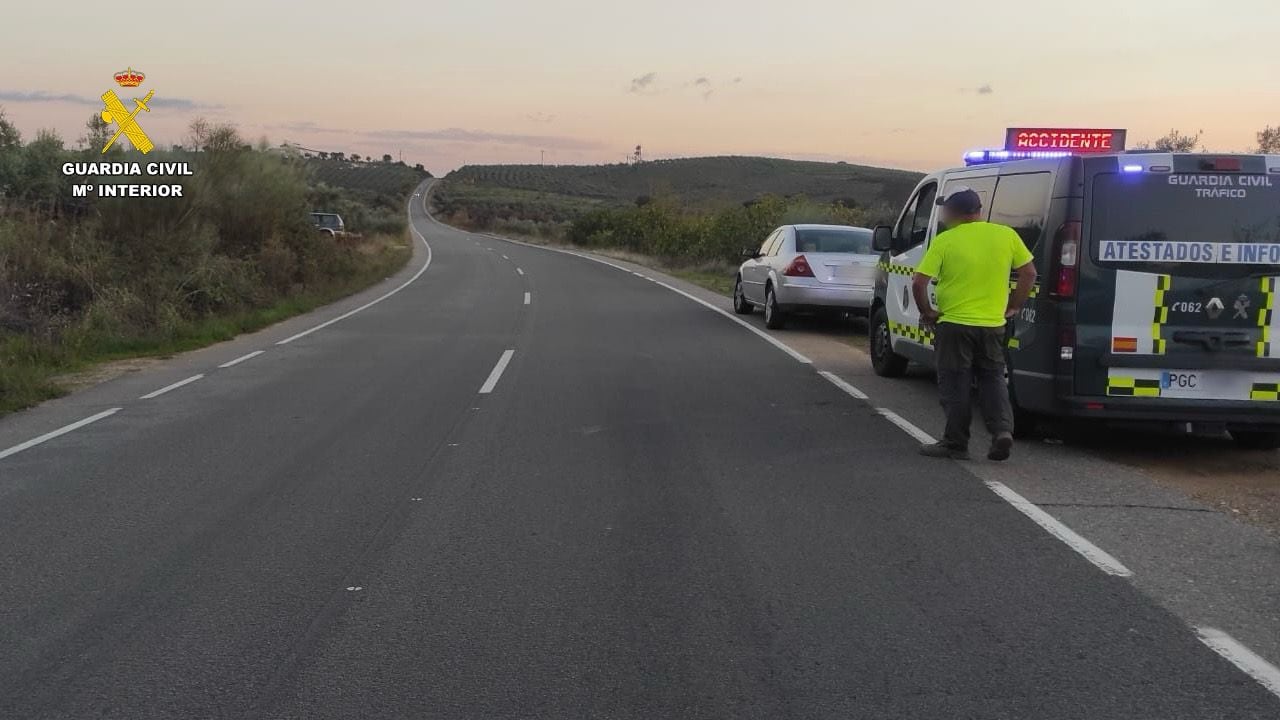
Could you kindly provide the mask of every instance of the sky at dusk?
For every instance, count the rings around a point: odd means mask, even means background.
[[[0,107],[28,138],[39,128],[54,128],[71,144],[83,135],[84,122],[100,109],[99,95],[114,87],[126,100],[154,89],[153,111],[138,119],[160,146],[180,142],[194,116],[234,123],[249,140],[287,141],[322,150],[399,156],[439,174],[467,163],[539,163],[568,164],[618,162],[639,142],[651,158],[733,154],[833,160],[924,170],[956,164],[963,150],[1001,144],[1005,126],[1128,127],[1132,141],[1201,128],[1209,150],[1248,150],[1262,126],[1280,124],[1280,3],[1262,0],[1077,2],[916,2],[656,0],[634,5],[576,0],[435,2],[431,0],[285,3],[232,1],[204,4],[133,0],[127,3],[22,3],[6,8],[0,35]],[[148,75],[136,92],[115,87],[112,74],[129,66]]]

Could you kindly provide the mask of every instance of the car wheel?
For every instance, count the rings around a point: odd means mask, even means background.
[[[742,284],[740,276],[736,278],[733,293],[733,306],[735,313],[743,315],[751,314],[754,308],[751,302],[746,299],[742,288]]]
[[[1274,450],[1280,448],[1280,431],[1268,430],[1230,430],[1231,437],[1239,447],[1252,450]]]
[[[785,313],[778,306],[776,296],[772,286],[767,286],[765,300],[765,322],[767,328],[776,330],[783,329],[786,323]]]
[[[889,324],[886,311],[882,306],[873,314],[869,329],[870,335],[871,356],[873,368],[877,375],[885,377],[899,377],[905,374],[908,364],[908,359],[894,352],[892,348]]]

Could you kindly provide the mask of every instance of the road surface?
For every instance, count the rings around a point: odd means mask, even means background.
[[[1280,701],[1119,572],[1110,572],[1047,530],[960,464],[919,458],[911,435],[804,362],[700,303],[640,276],[595,261],[451,230],[426,218],[418,197],[410,212],[420,242],[409,267],[386,284],[330,309],[97,386],[0,423],[0,718],[1159,718],[1276,718]]]

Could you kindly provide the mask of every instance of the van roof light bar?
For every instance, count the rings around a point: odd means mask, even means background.
[[[965,154],[964,159],[966,165],[971,166],[1029,159],[1056,159],[1073,156],[1073,152],[1060,150],[1050,151],[1020,151],[998,150],[975,150]]]

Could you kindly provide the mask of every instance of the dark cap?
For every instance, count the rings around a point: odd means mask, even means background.
[[[968,188],[958,188],[945,197],[939,197],[936,204],[963,215],[973,215],[982,211],[982,202],[978,193]]]

